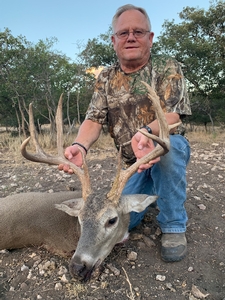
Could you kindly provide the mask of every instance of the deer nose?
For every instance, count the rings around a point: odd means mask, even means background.
[[[85,275],[86,265],[84,264],[79,264],[71,262],[69,266],[69,268],[70,272],[73,277],[84,277]]]
[[[89,280],[93,269],[92,267],[88,267],[85,263],[78,264],[78,263],[71,262],[69,266],[69,270],[72,277],[78,278],[83,281],[85,281]]]
[[[79,275],[80,274],[86,269],[86,265],[84,264],[74,264],[73,267],[73,271],[74,269],[75,273]]]

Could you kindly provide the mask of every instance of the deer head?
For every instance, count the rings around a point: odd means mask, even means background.
[[[75,252],[70,263],[70,270],[71,274],[85,281],[89,279],[93,270],[103,262],[116,244],[121,242],[128,238],[128,229],[130,217],[129,216],[131,211],[141,212],[149,205],[156,200],[157,196],[141,195],[121,195],[124,187],[127,181],[137,170],[140,165],[144,164],[157,157],[163,155],[169,151],[169,129],[163,112],[161,108],[159,99],[152,88],[144,83],[147,86],[149,99],[153,101],[160,129],[159,137],[149,134],[141,130],[139,131],[157,142],[157,145],[154,150],[125,170],[121,169],[121,157],[119,160],[117,175],[110,191],[104,195],[100,192],[91,191],[88,169],[85,157],[83,155],[83,167],[80,168],[73,164],[64,157],[63,150],[63,132],[62,109],[62,94],[59,100],[56,116],[57,132],[57,142],[58,156],[47,155],[41,148],[38,142],[34,124],[32,109],[32,103],[29,107],[29,114],[30,134],[36,148],[36,153],[32,154],[26,151],[26,147],[30,139],[30,137],[23,142],[21,148],[21,152],[24,157],[32,161],[56,165],[63,164],[67,164],[79,178],[82,184],[82,198],[65,201],[60,204],[56,205],[56,208],[65,212],[71,216],[77,217],[80,225],[80,238]]]

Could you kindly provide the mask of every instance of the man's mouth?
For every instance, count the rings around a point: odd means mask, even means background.
[[[126,49],[137,49],[137,47],[129,46],[127,47],[124,48]]]

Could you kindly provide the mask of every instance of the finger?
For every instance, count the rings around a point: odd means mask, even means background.
[[[141,172],[150,168],[154,165],[152,164],[147,163],[149,164],[144,164],[140,165],[138,169],[138,173],[142,173]]]
[[[72,153],[69,151],[65,151],[64,156],[69,160],[71,160],[73,157]]]
[[[160,161],[160,157],[158,157],[154,159],[149,162],[149,164],[154,164]]]
[[[58,169],[62,171],[63,170],[65,172],[69,172],[69,170],[71,170],[68,165],[66,165],[60,164],[59,166],[58,164]]]
[[[69,169],[68,172],[69,174],[73,174],[74,173],[73,169]]]
[[[58,169],[61,170],[63,170],[63,164],[59,164],[61,165],[58,165]]]

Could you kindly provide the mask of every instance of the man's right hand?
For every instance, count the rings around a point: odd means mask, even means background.
[[[64,154],[66,158],[74,164],[80,167],[83,165],[83,161],[81,151],[84,151],[78,145],[74,145],[66,148]],[[58,167],[59,170],[63,170],[65,172],[70,174],[74,173],[72,169],[67,165],[60,164]],[[83,152],[84,156],[85,155],[87,154]]]

